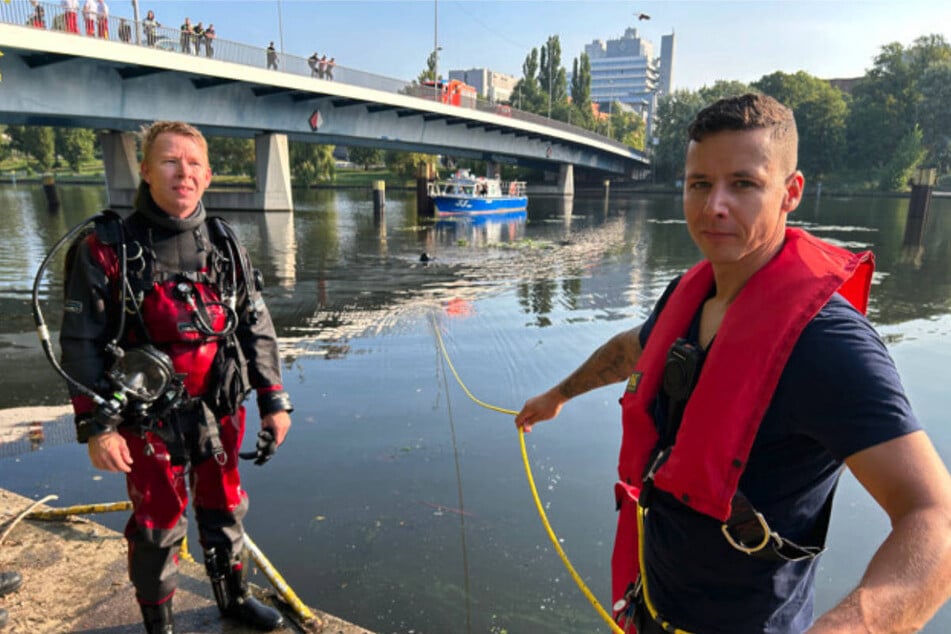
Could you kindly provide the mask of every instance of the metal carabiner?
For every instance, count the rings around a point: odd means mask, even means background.
[[[724,522],[721,526],[721,530],[729,544],[734,548],[749,555],[756,553],[766,547],[770,540],[774,536],[763,515],[759,511],[754,511],[754,515],[763,531],[763,539],[756,545],[752,547],[744,545],[733,538],[731,534],[729,525]]]

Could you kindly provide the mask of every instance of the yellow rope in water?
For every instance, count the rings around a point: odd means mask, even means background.
[[[624,634],[624,632],[601,605],[574,568],[560,544],[556,535],[553,530],[545,512],[535,484],[524,438],[525,432],[519,429],[519,438],[522,457],[526,475],[538,513],[551,542],[566,568],[581,591],[601,617],[611,628],[617,634]],[[484,402],[474,396],[463,382],[451,361],[435,320],[433,320],[432,325],[441,352],[456,381],[468,397],[478,405],[497,412],[514,416],[519,413],[514,410],[498,407]]]

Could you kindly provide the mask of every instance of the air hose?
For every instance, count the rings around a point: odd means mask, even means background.
[[[54,353],[49,330],[45,322],[39,302],[39,288],[45,272],[56,253],[66,244],[70,242],[90,224],[101,218],[101,213],[80,223],[68,231],[51,249],[44,259],[37,271],[32,290],[32,310],[37,332],[42,348],[47,359],[57,373],[84,395],[92,399],[95,404],[100,407],[107,406],[108,401],[93,390],[75,379],[65,371],[59,363]],[[125,258],[123,256],[123,277],[125,277],[124,262]]]

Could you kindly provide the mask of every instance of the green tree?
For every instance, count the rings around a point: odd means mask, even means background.
[[[888,161],[881,170],[879,178],[879,189],[883,191],[898,191],[907,189],[909,180],[915,167],[926,157],[927,151],[923,144],[923,135],[920,128],[916,126],[905,135],[891,153]]]
[[[779,100],[794,111],[799,135],[799,167],[809,177],[819,178],[843,165],[846,151],[846,129],[848,114],[848,106],[844,95],[827,82],[802,71],[792,74],[777,71],[760,79],[752,84],[754,88]]]
[[[40,170],[48,170],[53,166],[55,159],[55,145],[53,128],[44,126],[8,126],[7,131],[13,148],[35,161]]]
[[[540,63],[538,75],[540,89],[545,101],[545,108],[543,112],[547,114],[556,107],[567,102],[567,82],[565,69],[561,65],[561,52],[560,41],[558,35],[551,35],[541,50]]]
[[[848,164],[855,169],[880,169],[890,160],[892,153],[918,123],[919,108],[922,96],[917,83],[932,65],[951,59],[951,46],[938,34],[918,38],[907,50],[897,41],[883,46],[872,67],[853,89],[853,98],[847,127]]]
[[[591,82],[591,70],[590,59],[586,53],[582,53],[581,58],[575,58],[573,62],[573,69],[571,85],[571,98],[576,107],[581,108],[590,108]]]
[[[362,147],[357,146],[348,148],[349,160],[355,164],[363,166],[364,170],[368,170],[370,166],[380,164],[383,160],[383,152],[380,148]]]
[[[522,65],[523,77],[517,82],[512,94],[511,104],[523,111],[538,113],[542,102],[542,97],[538,82],[539,57],[538,48],[533,48],[531,52],[527,55]],[[547,100],[547,93],[544,98]]]
[[[615,102],[610,117],[610,137],[633,148],[643,151],[645,146],[646,125],[642,116],[638,113],[626,110]]]
[[[428,56],[425,69],[418,74],[417,81],[422,84],[427,81],[433,81],[437,79],[436,75],[438,59],[437,57],[438,51],[434,50]]]
[[[255,172],[255,148],[253,139],[233,137],[208,137],[209,158],[213,173],[217,174],[254,177]]]
[[[320,180],[333,180],[335,176],[335,162],[332,155],[335,146],[331,145],[292,141],[289,148],[290,152],[291,173],[298,185],[309,186],[315,184]]]
[[[417,166],[421,164],[428,164],[435,165],[437,160],[435,155],[406,152],[394,150],[389,150],[385,152],[384,159],[389,170],[405,179],[415,178]]]
[[[0,160],[5,160],[10,157],[11,153],[12,147],[9,135],[7,133],[7,127],[0,125]]]
[[[94,130],[80,128],[54,128],[54,143],[55,153],[63,158],[73,172],[79,172],[83,162],[93,160],[97,140]]]
[[[654,135],[659,139],[652,156],[656,178],[663,181],[670,181],[682,178],[688,138],[687,129],[699,110],[720,98],[748,93],[752,89],[742,82],[719,80],[711,86],[705,86],[695,92],[688,90],[675,90],[672,94],[661,96],[655,118]]]
[[[594,129],[594,117],[591,107],[591,74],[590,59],[585,52],[580,57],[574,59],[571,86],[571,109],[569,113],[569,122],[588,129]]]
[[[938,168],[942,174],[951,168],[951,62],[943,61],[932,65],[926,70],[919,81],[921,100],[919,108],[919,118],[923,135],[923,142],[929,153],[928,163]]]

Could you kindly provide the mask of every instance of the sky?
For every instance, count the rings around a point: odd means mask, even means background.
[[[792,73],[802,70],[821,78],[846,78],[864,75],[885,43],[898,42],[909,47],[917,37],[938,33],[951,43],[951,3],[943,0],[635,0],[138,0],[141,15],[151,8],[162,26],[178,27],[187,15],[193,23],[214,23],[218,38],[266,47],[271,40],[288,54],[306,57],[315,52],[335,57],[338,65],[398,79],[413,79],[424,69],[429,53],[440,46],[439,71],[485,68],[521,77],[523,61],[533,48],[541,48],[552,34],[560,37],[563,66],[570,72],[572,63],[594,39],[618,39],[629,26],[654,45],[654,54],[660,56],[661,35],[675,33],[674,88],[696,89],[722,79],[750,82],[777,70]],[[113,16],[132,16],[134,1],[110,0]],[[651,19],[637,20],[638,14],[647,14]]]

